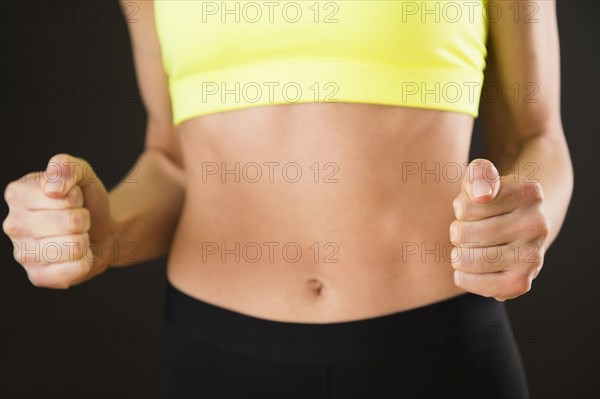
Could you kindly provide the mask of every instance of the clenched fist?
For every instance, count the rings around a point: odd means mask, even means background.
[[[13,242],[15,259],[25,268],[29,279],[35,286],[64,289],[104,272],[110,263],[110,248],[116,237],[116,226],[110,216],[108,193],[90,166],[85,160],[65,154],[58,154],[51,158],[45,171],[32,173],[10,183],[5,189],[5,199],[9,207],[9,212],[3,224],[3,229]]]
[[[454,246],[451,257],[455,284],[467,291],[502,301],[520,296],[530,290],[533,278],[536,278],[542,267],[545,248],[544,244],[549,232],[549,225],[543,209],[544,196],[540,184],[536,182],[529,182],[517,175],[509,175],[500,177],[498,171],[490,161],[483,159],[476,159],[470,163],[463,180],[460,194],[455,198],[453,203],[456,220],[450,224],[450,239]]]

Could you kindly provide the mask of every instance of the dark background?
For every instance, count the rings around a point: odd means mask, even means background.
[[[109,189],[120,180],[136,159],[143,146],[145,117],[135,82],[127,28],[115,1],[27,2],[1,2],[1,107],[0,120],[1,146],[1,186],[33,170],[43,170],[50,156],[61,151],[88,159]],[[11,256],[12,246],[6,236],[2,235],[1,254],[0,394],[4,397],[79,397],[152,396],[158,371],[166,261],[161,259],[128,268],[111,271],[83,285],[62,291],[34,288]],[[598,3],[594,1],[563,1],[558,3],[562,64],[562,116],[575,168],[575,192],[563,230],[547,255],[544,269],[529,294],[507,303],[534,398],[600,397],[599,314],[598,153],[599,122]],[[482,155],[479,122],[475,129],[472,155]],[[7,206],[2,202],[2,220],[7,215]]]

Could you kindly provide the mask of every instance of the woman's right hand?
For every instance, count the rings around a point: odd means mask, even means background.
[[[3,230],[10,238],[14,247],[14,257],[24,268],[33,285],[40,287],[65,289],[91,278],[105,271],[111,263],[114,244],[117,238],[117,225],[111,217],[109,199],[106,189],[89,164],[85,160],[65,154],[57,154],[51,158],[45,171],[30,173],[8,184],[5,190],[5,199],[9,207],[9,212],[3,223]]]

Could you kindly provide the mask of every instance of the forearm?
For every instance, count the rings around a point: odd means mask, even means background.
[[[173,162],[162,152],[152,149],[146,149],[140,157],[132,170],[134,171],[109,193],[111,213],[117,227],[117,240],[111,247],[110,266],[123,266],[138,263],[167,254],[172,240],[182,207],[184,195],[183,173],[180,167]]]
[[[544,210],[550,225],[550,230],[546,243],[546,248],[550,246],[558,234],[563,223],[571,197],[573,188],[573,170],[567,144],[562,131],[545,134],[538,134],[525,141],[519,146],[515,156],[505,156],[499,163],[499,167],[503,175],[512,173],[518,176],[521,181],[525,180],[529,182],[536,181],[541,185],[544,195]]]

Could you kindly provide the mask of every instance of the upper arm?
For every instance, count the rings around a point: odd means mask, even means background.
[[[559,45],[555,2],[547,0],[539,1],[514,1],[490,0],[490,8],[498,10],[497,17],[491,18],[489,24],[488,59],[482,96],[482,112],[486,149],[491,158],[501,163],[503,158],[509,157],[518,151],[520,144],[532,137],[542,134],[564,139],[560,114],[560,78]]]
[[[119,0],[125,13],[133,6],[136,8],[135,19],[127,22],[131,39],[133,56],[137,80],[143,103],[147,113],[146,148],[156,149],[163,152],[178,165],[182,165],[180,145],[172,121],[172,115],[167,76],[163,68],[160,47],[155,27],[153,1],[129,1]]]

